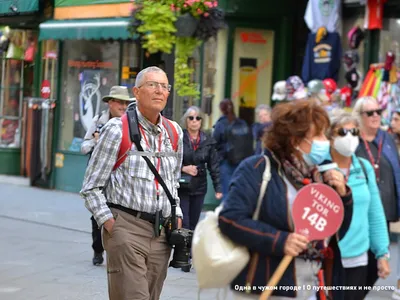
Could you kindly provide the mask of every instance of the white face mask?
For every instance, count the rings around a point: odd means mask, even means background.
[[[358,136],[354,136],[349,132],[343,137],[339,136],[334,139],[334,143],[333,146],[337,152],[344,156],[349,157],[353,155],[356,150],[359,144],[359,140]]]

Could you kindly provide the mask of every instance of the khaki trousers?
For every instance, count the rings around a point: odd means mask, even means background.
[[[115,219],[115,223],[111,233],[103,229],[103,242],[107,255],[107,267],[109,298],[111,300],[159,300],[165,278],[166,278],[171,249],[166,240],[164,227],[162,230],[161,236],[157,238],[154,237],[153,225],[149,222],[135,217],[117,209],[111,208]]]

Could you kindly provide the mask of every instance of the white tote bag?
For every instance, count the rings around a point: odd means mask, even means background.
[[[234,279],[243,269],[249,261],[250,255],[246,247],[237,245],[221,233],[218,223],[218,217],[223,205],[221,205],[214,211],[207,212],[205,218],[198,223],[194,231],[192,243],[192,260],[197,276],[198,285],[200,289],[217,288],[224,288],[231,283]],[[268,157],[264,156],[266,160],[266,167],[263,176],[263,181],[261,187],[256,209],[253,215],[253,220],[257,220],[266,189],[271,176],[270,169],[270,162]]]

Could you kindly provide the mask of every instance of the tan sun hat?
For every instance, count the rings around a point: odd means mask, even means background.
[[[113,86],[112,88],[111,86],[110,94],[102,98],[102,101],[107,102],[112,99],[114,99],[126,101],[130,102],[133,101],[134,98],[130,98],[127,87],[123,86]]]

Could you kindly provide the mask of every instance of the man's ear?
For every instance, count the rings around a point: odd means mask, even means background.
[[[132,90],[132,92],[137,100],[139,100],[138,93],[139,95],[139,88],[135,87],[133,87]]]

